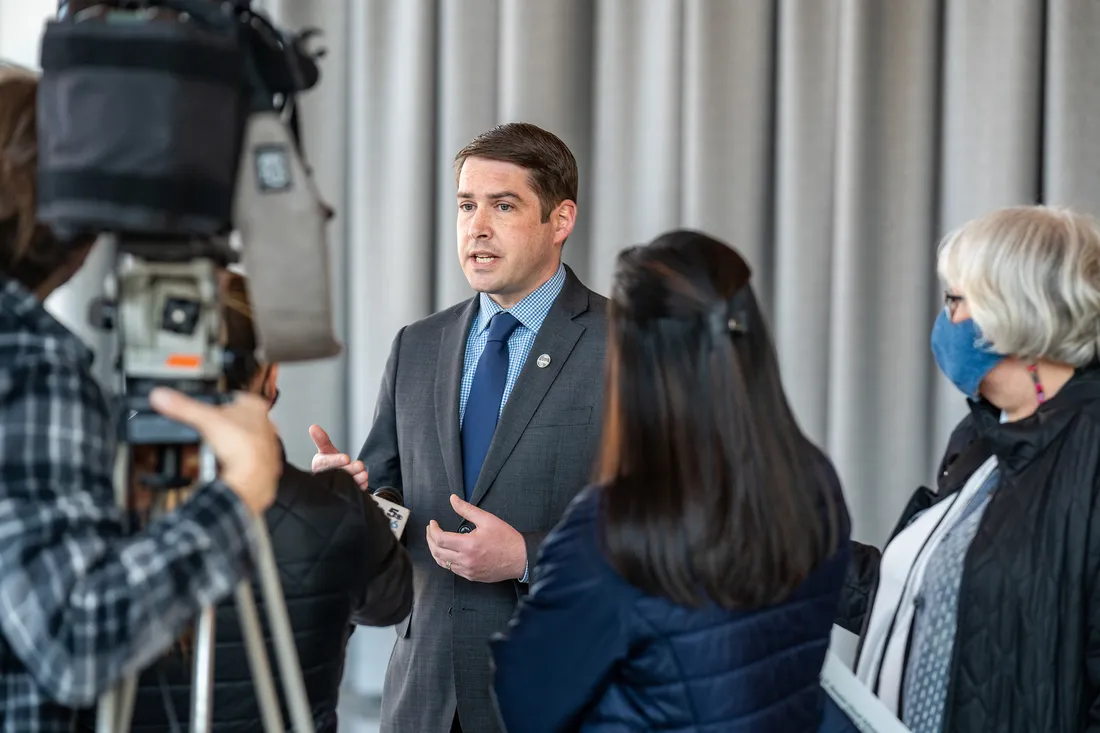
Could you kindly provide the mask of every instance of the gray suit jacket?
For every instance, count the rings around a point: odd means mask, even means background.
[[[405,536],[414,571],[414,605],[409,617],[400,623],[383,690],[382,733],[448,733],[457,704],[464,733],[491,733],[501,730],[490,694],[491,673],[488,638],[505,628],[526,586],[514,581],[492,584],[472,583],[436,565],[426,544],[425,527],[434,518],[446,532],[471,531],[449,505],[449,494],[464,495],[459,420],[459,397],[466,341],[479,307],[477,297],[401,329],[394,340],[379,395],[373,426],[360,454],[368,469],[371,490],[392,490],[412,512]],[[531,569],[542,539],[561,517],[570,501],[589,481],[600,433],[606,332],[606,299],[587,289],[568,268],[566,281],[542,326],[502,414],[471,501],[510,524],[525,536]],[[545,353],[551,362],[543,369],[535,361]]]

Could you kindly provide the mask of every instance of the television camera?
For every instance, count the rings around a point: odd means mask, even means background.
[[[114,250],[114,268],[89,314],[93,323],[117,334],[117,385],[122,407],[115,493],[122,508],[132,509],[135,480],[159,493],[185,496],[189,485],[214,479],[217,465],[197,433],[154,412],[147,401],[152,387],[169,386],[214,404],[227,400],[225,374],[239,360],[298,361],[329,357],[341,351],[333,332],[325,229],[332,212],[318,194],[302,152],[297,97],[320,82],[319,53],[307,49],[315,29],[292,34],[275,26],[250,0],[63,0],[42,36],[38,101],[38,218],[65,241],[81,242],[93,236]],[[292,727],[300,733],[314,728],[266,526],[256,521],[254,557]],[[234,591],[265,731],[285,730],[250,582],[245,579]],[[243,353],[222,342],[220,272],[240,260],[248,273],[259,354]],[[214,608],[204,608],[195,627],[191,731],[209,731],[212,723]],[[129,731],[137,678],[131,675],[102,696],[97,711],[98,732]],[[157,470],[136,476],[130,450],[140,444],[157,452]],[[200,450],[200,476],[188,475],[185,455]]]

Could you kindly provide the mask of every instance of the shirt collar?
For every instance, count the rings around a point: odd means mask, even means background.
[[[0,303],[5,311],[23,320],[29,318],[33,320],[41,317],[37,311],[45,311],[37,297],[16,280],[5,277],[0,277]]]
[[[94,358],[93,352],[77,337],[48,311],[39,299],[16,280],[0,275],[0,312],[12,317],[17,323],[28,331],[44,337],[53,337],[69,347],[83,360],[91,364]]]
[[[565,282],[566,274],[564,265],[559,265],[558,269],[550,279],[511,308],[507,310],[525,327],[537,333]],[[479,334],[487,328],[493,316],[505,310],[484,292],[479,295],[480,309],[477,330]]]

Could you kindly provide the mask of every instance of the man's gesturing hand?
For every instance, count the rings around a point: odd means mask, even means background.
[[[312,425],[308,430],[317,450],[311,464],[312,472],[316,473],[337,468],[341,468],[352,475],[361,490],[368,490],[368,473],[362,461],[352,461],[349,455],[340,453],[335,447],[326,432],[319,425]]]
[[[158,387],[149,394],[150,405],[161,415],[196,428],[219,462],[221,481],[235,492],[255,515],[261,514],[274,501],[278,480],[283,470],[283,461],[276,431],[268,416],[269,406],[267,402],[252,394],[238,394],[231,403],[223,406],[214,406],[197,401],[177,391]]]
[[[526,543],[520,533],[498,517],[452,495],[451,504],[456,513],[476,526],[472,532],[465,534],[443,531],[436,520],[431,520],[426,530],[429,547],[434,559],[441,566],[468,580],[488,583],[522,579],[527,565]]]

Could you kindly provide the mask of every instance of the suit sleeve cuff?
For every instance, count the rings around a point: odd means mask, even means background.
[[[517,582],[525,585],[530,583],[531,579],[532,571],[537,568],[533,567],[533,561],[537,561],[540,548],[542,543],[546,536],[546,532],[535,531],[537,532],[522,532],[526,550],[526,563],[525,572],[523,578]]]

